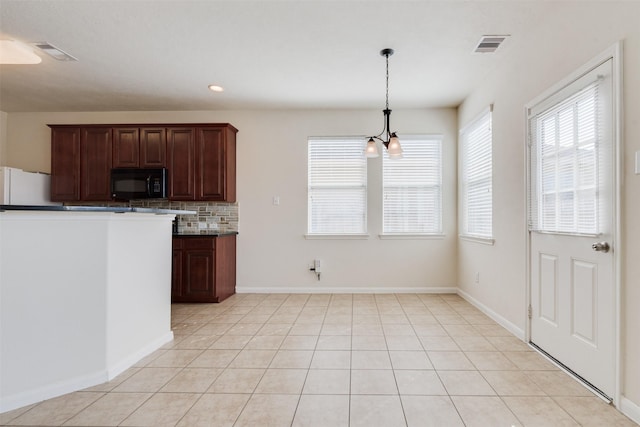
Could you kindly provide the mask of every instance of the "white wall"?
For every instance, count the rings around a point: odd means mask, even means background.
[[[455,287],[457,283],[456,192],[456,136],[457,122],[455,109],[432,110],[394,110],[392,118],[393,129],[406,134],[427,133],[444,134],[443,194],[445,239],[424,240],[380,240],[377,236],[381,229],[381,159],[369,160],[368,226],[371,237],[367,240],[306,240],[307,204],[307,137],[312,136],[361,135],[379,132],[383,124],[383,116],[380,110],[360,111],[248,111],[61,113],[13,113],[9,115],[8,158],[15,167],[48,172],[50,168],[50,133],[46,124],[81,123],[154,123],[229,122],[239,129],[237,163],[239,221],[237,285],[239,290],[297,291],[302,292],[311,290],[348,291],[410,288],[415,289]],[[320,281],[307,269],[315,257],[324,260],[324,269]],[[273,196],[280,196],[280,206],[272,205]]]
[[[525,230],[526,219],[525,206],[525,130],[524,105],[619,40],[624,40],[624,132],[624,159],[623,220],[621,226],[624,243],[618,249],[623,261],[622,279],[623,323],[622,337],[623,377],[622,394],[634,412],[640,410],[640,334],[636,331],[640,321],[640,262],[640,226],[637,219],[640,212],[640,177],[633,174],[633,154],[640,146],[640,2],[569,3],[556,2],[556,14],[542,22],[537,35],[522,43],[480,87],[469,96],[459,110],[459,123],[465,125],[490,104],[494,103],[493,123],[494,127],[494,220],[495,247],[464,241],[459,242],[459,284],[462,290],[523,330],[525,326],[525,281],[526,277]],[[480,272],[480,285],[474,283],[475,272]],[[580,19],[570,19],[572,13],[577,13]]]

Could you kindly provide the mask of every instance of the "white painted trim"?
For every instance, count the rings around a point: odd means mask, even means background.
[[[640,424],[640,406],[636,404],[624,396],[621,396],[620,401],[619,409],[624,415],[628,417],[636,423]]]
[[[276,293],[307,294],[322,294],[331,293],[340,294],[351,293],[358,294],[365,293],[378,294],[401,293],[417,293],[434,294],[438,293],[453,294],[457,293],[458,288],[453,286],[441,287],[391,287],[387,286],[381,287],[355,287],[351,286],[339,287],[313,286],[285,287],[268,287],[246,286],[237,286],[235,292],[239,294],[248,293],[255,293],[259,294]]]
[[[96,385],[108,381],[106,371],[101,371],[77,377],[51,384],[47,384],[41,387],[5,397],[0,402],[0,413],[5,412],[48,399]]]
[[[528,316],[529,308],[531,305],[531,233],[529,232],[530,200],[530,179],[531,175],[530,158],[530,153],[529,126],[528,122],[529,118],[529,104],[524,109],[524,129],[523,140],[525,144],[524,156],[525,172],[524,188],[523,189],[525,196],[524,205],[525,203],[525,213],[523,230],[525,241],[525,303],[524,308],[525,318],[524,341],[528,343],[531,341],[531,320]]]
[[[624,144],[623,137],[624,133],[623,120],[624,116],[623,103],[623,42],[619,41],[608,50],[613,59],[613,73],[615,86],[613,90],[615,112],[613,125],[615,134],[613,151],[615,172],[614,211],[614,225],[613,234],[614,244],[619,248],[624,247],[623,234],[621,229],[622,219],[622,208],[624,177]],[[624,363],[622,353],[622,318],[624,311],[622,307],[622,258],[619,250],[613,252],[614,274],[615,309],[615,338],[614,359],[615,367],[614,404],[621,402],[623,376],[622,367]]]
[[[304,237],[307,240],[365,240],[369,239],[370,235],[365,233],[366,234],[305,234]]]
[[[35,403],[104,383],[111,380],[132,366],[141,359],[152,353],[167,343],[173,340],[173,332],[171,331],[156,340],[112,366],[107,366],[106,369],[89,374],[47,385],[3,398],[0,402],[0,413],[5,412]]]
[[[113,364],[107,365],[107,381],[111,380],[132,366],[137,362],[160,348],[174,339],[173,331],[169,331],[169,332],[151,342],[137,351],[120,360]]]
[[[491,245],[492,247],[495,243],[495,239],[486,237],[482,237],[470,235],[461,234],[458,236],[460,240],[465,241],[473,242],[486,245]]]
[[[382,233],[378,235],[378,239],[385,240],[418,240],[443,239],[447,236],[443,234],[418,234],[406,233],[402,234],[402,233],[397,234],[389,233]]]
[[[506,329],[518,338],[524,341],[525,337],[525,333],[523,329],[520,328],[488,307],[477,300],[469,294],[461,289],[457,288],[457,292],[461,297],[481,311]]]

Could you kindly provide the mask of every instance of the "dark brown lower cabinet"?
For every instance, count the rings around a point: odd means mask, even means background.
[[[173,236],[173,245],[172,286],[172,302],[191,302],[216,303],[222,301],[235,293],[236,275],[236,235],[222,235],[220,236]]]

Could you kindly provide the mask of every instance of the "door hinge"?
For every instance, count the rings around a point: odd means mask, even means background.
[[[532,307],[530,304],[528,307],[528,318],[531,319],[532,319]]]

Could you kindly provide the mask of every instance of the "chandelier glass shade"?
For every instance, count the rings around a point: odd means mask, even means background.
[[[381,142],[387,150],[388,154],[390,158],[402,158],[402,150],[399,139],[394,131],[392,133],[390,126],[390,119],[391,111],[389,108],[389,56],[393,55],[394,49],[387,48],[380,51],[380,55],[385,57],[386,63],[386,105],[383,111],[384,119],[384,128],[380,134],[369,137],[365,151],[365,156],[368,158],[372,158],[379,157],[379,153],[376,141]]]

